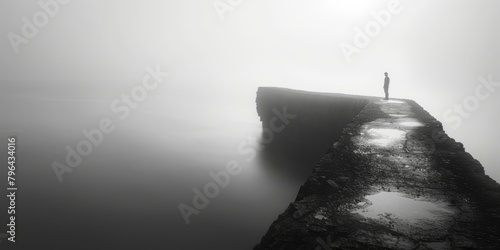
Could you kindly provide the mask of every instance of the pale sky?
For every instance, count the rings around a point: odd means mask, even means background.
[[[447,134],[464,143],[468,152],[481,161],[489,173],[498,181],[500,177],[496,156],[498,141],[500,91],[492,91],[456,129],[456,122],[444,118],[444,113],[473,96],[482,76],[500,82],[500,32],[499,1],[487,0],[394,1],[400,11],[391,14],[390,21],[371,37],[369,43],[348,61],[341,50],[341,43],[354,44],[357,28],[363,31],[377,19],[369,13],[387,11],[391,1],[267,0],[219,1],[235,3],[231,10],[221,14],[213,8],[216,1],[172,0],[121,1],[73,0],[66,4],[59,4],[59,8],[27,43],[18,45],[18,54],[9,40],[9,34],[23,35],[23,16],[32,21],[43,9],[37,1],[0,1],[0,61],[0,81],[4,95],[34,91],[70,91],[111,96],[118,95],[142,80],[147,65],[159,65],[170,73],[168,86],[160,89],[160,95],[169,100],[195,99],[204,105],[208,103],[215,105],[214,109],[230,106],[240,110],[242,118],[255,119],[255,92],[259,86],[274,86],[305,90],[382,96],[383,72],[388,71],[391,78],[391,97],[414,99],[444,124]]]

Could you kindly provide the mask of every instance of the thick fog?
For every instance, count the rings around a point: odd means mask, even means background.
[[[317,0],[313,1],[286,0],[156,1],[61,1],[47,7],[42,6],[45,1],[1,1],[0,6],[0,30],[4,37],[0,41],[0,82],[4,116],[13,122],[29,122],[29,118],[17,113],[18,104],[5,101],[8,96],[47,93],[70,99],[82,96],[112,100],[142,81],[148,66],[169,72],[167,80],[148,96],[154,96],[154,102],[144,102],[155,112],[167,117],[211,124],[227,116],[243,122],[259,122],[255,110],[255,93],[258,86],[273,86],[314,91],[383,96],[384,71],[391,77],[390,97],[414,99],[442,123],[448,135],[465,144],[466,150],[482,163],[488,174],[499,182],[500,176],[497,157],[500,95],[500,20],[498,13],[500,2],[492,0],[390,1]],[[0,126],[2,137],[16,132],[10,127]],[[88,105],[86,109],[105,113],[105,107]],[[66,144],[75,141],[69,137]],[[85,125],[91,126],[95,119]],[[86,127],[77,127],[77,132]]]

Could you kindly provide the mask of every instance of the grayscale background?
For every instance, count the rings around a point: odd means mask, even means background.
[[[265,0],[219,1],[171,0],[119,1],[75,0],[59,5],[59,9],[38,32],[16,51],[9,38],[9,33],[22,34],[23,19],[32,20],[42,9],[38,1],[0,1],[0,142],[4,143],[1,161],[6,162],[7,137],[17,137],[18,216],[17,243],[12,244],[1,238],[0,247],[60,249],[97,249],[101,247],[162,249],[250,249],[259,242],[271,224],[295,198],[296,192],[307,176],[300,178],[268,172],[259,156],[250,162],[236,148],[250,137],[259,138],[262,126],[255,110],[255,94],[259,86],[272,86],[311,91],[376,96],[383,96],[383,73],[387,71],[391,78],[391,97],[413,99],[442,122],[446,132],[482,163],[488,175],[499,182],[500,172],[498,166],[500,85],[495,87],[488,97],[479,101],[466,117],[455,112],[455,107],[473,100],[482,78],[500,82],[500,2],[494,0],[384,1],[338,0]],[[243,173],[232,177],[229,185],[186,225],[177,206],[182,203],[192,205],[193,188],[201,188],[211,181],[209,171],[222,171],[231,159],[244,163]],[[81,130],[96,128],[103,117],[115,121],[116,128],[70,173],[64,174],[64,182],[59,182],[51,166],[54,161],[64,162],[66,146],[75,147],[84,137]],[[112,102],[142,82],[148,67],[159,67],[170,75],[122,121],[110,108]],[[362,30],[375,19],[371,13],[386,10],[391,2],[399,5],[399,12],[369,40],[368,44],[348,60],[340,48],[343,43],[354,44],[357,28]],[[0,169],[0,223],[7,224],[6,172]],[[217,1],[231,7],[225,13],[216,10]]]

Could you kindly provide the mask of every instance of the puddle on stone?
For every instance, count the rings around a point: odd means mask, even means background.
[[[422,221],[439,221],[446,220],[455,213],[448,202],[438,201],[429,201],[424,198],[415,199],[406,197],[403,193],[395,192],[381,192],[373,195],[366,196],[366,201],[364,206],[358,206],[358,208],[351,212],[359,214],[367,218],[376,219],[376,220],[381,219],[394,218],[397,220],[403,220],[412,224],[416,224]]]
[[[399,118],[407,117],[409,115],[407,114],[388,114],[389,116]]]
[[[371,144],[382,147],[389,146],[405,139],[406,132],[398,129],[376,128],[370,128],[365,131],[366,135],[367,133],[366,143]]]
[[[398,100],[381,100],[379,101],[374,102],[377,104],[401,104],[406,103],[406,102]]]
[[[374,103],[380,105],[380,110],[387,114],[388,115],[404,115],[406,116],[411,114],[411,106],[405,102],[401,101],[394,100],[390,100],[388,101],[380,102],[376,102]],[[392,117],[396,117],[398,116],[394,116]],[[405,116],[400,116],[403,117]]]
[[[400,126],[407,127],[419,127],[424,126],[424,124],[420,122],[416,121],[406,121],[402,122],[400,122],[396,123]]]
[[[405,103],[407,102],[396,100],[386,100],[385,103],[393,103],[400,104]]]
[[[328,218],[322,215],[315,215],[314,218],[320,220],[321,220]]]

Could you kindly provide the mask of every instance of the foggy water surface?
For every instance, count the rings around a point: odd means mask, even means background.
[[[118,115],[110,110],[110,104],[113,98],[84,96],[55,93],[34,93],[2,98],[5,103],[15,103],[16,109],[10,109],[8,105],[1,105],[2,113],[17,119],[5,119],[2,133],[17,136],[18,146],[19,225],[18,230],[20,244],[85,247],[102,245],[115,246],[124,244],[128,246],[164,246],[170,249],[249,249],[258,243],[271,224],[294,199],[299,187],[307,176],[300,180],[287,179],[286,175],[270,174],[260,156],[252,158],[248,150],[257,146],[250,141],[259,141],[261,125],[257,115],[253,122],[234,120],[229,112],[214,119],[200,118],[200,114],[185,114],[181,117],[174,117],[160,105],[152,107],[145,105],[133,110],[125,120],[119,120]],[[96,129],[102,118],[111,118],[116,130],[104,135],[101,145],[94,146],[90,155],[82,157],[82,163],[63,175],[63,183],[59,182],[51,166],[54,160],[65,165],[66,145],[76,150],[76,145],[85,138],[81,131]],[[228,185],[219,192],[199,214],[190,216],[190,224],[186,225],[178,207],[181,202],[193,207],[194,188],[202,190],[207,183],[213,182],[210,171],[217,173],[224,170],[229,161],[235,161],[241,164],[243,171],[239,174],[231,177]],[[179,103],[179,107],[190,105],[197,105],[210,111],[209,105]],[[248,153],[240,154],[237,149],[243,142]]]

